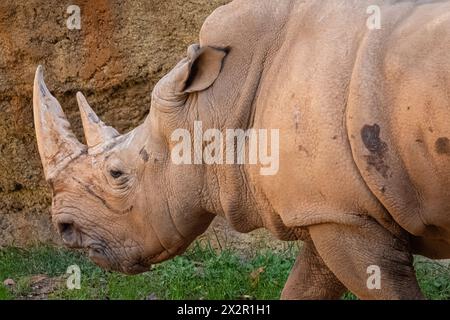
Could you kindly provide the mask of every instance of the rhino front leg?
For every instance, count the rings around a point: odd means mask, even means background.
[[[321,299],[330,300],[339,299],[347,290],[324,263],[322,259],[318,254],[313,244],[310,240],[304,242],[301,252],[297,258],[292,270],[281,295],[281,299],[286,300],[296,300]]]
[[[413,259],[409,246],[408,236],[397,237],[384,228],[371,218],[366,216],[360,216],[360,222],[354,225],[326,224],[309,227],[310,235],[319,254],[330,269],[342,283],[360,299],[380,299],[384,300],[391,299],[424,299],[418,284],[413,266]]]

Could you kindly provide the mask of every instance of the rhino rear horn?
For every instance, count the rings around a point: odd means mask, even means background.
[[[118,131],[111,127],[104,124],[95,113],[88,103],[86,99],[81,92],[77,92],[77,100],[79,107],[86,140],[89,147],[92,147],[119,136]]]
[[[33,94],[33,108],[35,129],[39,152],[43,166],[45,177],[47,181],[51,180],[55,175],[71,161],[86,151],[86,147],[79,142],[71,130],[70,125],[58,101],[51,94],[44,82],[42,66],[38,66],[35,76]]]

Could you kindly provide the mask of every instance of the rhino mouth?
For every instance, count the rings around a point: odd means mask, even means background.
[[[61,237],[65,245],[70,248],[74,248],[87,249],[90,260],[103,269],[112,271],[116,271],[132,275],[149,271],[152,265],[165,261],[184,252],[188,245],[184,243],[176,245],[171,248],[164,248],[164,250],[150,254],[146,254],[144,249],[141,246],[138,251],[131,249],[123,243],[118,243],[113,241],[114,246],[109,245],[105,238],[101,238],[99,234],[93,234],[89,232],[69,213],[65,212],[54,216],[54,222]]]
[[[102,268],[107,269],[111,268],[111,262],[110,260],[104,252],[104,251],[98,248],[92,247],[91,248],[90,246],[88,255],[91,260],[92,261],[97,265]]]
[[[145,272],[150,270],[151,265],[139,258],[131,263],[124,264],[116,263],[120,259],[115,258],[102,247],[93,245],[88,247],[88,255],[91,261],[92,261],[98,266],[106,270],[118,271],[126,274],[133,275]]]

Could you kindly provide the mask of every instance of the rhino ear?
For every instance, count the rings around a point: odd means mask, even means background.
[[[184,93],[189,93],[201,91],[206,89],[212,85],[218,77],[221,70],[223,61],[228,52],[224,50],[207,46],[205,47],[200,47],[197,43],[196,45],[192,45],[188,48],[187,63],[184,65],[185,71],[182,81],[180,91]]]

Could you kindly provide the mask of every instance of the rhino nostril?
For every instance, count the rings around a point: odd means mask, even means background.
[[[71,229],[73,226],[73,224],[71,223],[58,223],[58,230],[61,234],[65,233],[69,231],[71,231]]]
[[[79,245],[78,242],[78,236],[73,223],[69,223],[65,222],[66,223],[58,223],[57,226],[59,232],[65,244],[69,246],[75,246]]]

